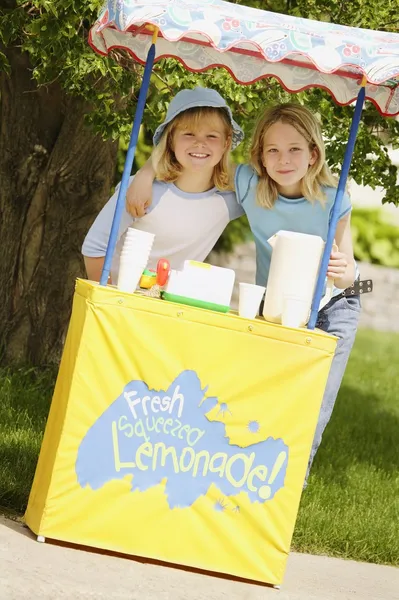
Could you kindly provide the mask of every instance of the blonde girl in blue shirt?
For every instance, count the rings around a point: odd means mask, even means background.
[[[247,215],[256,245],[257,267],[256,282],[265,286],[269,271],[272,249],[267,240],[281,229],[317,235],[326,240],[337,184],[325,161],[325,149],[319,122],[309,110],[298,104],[285,104],[266,109],[256,126],[251,147],[250,165],[241,165],[236,169],[235,182],[237,198]],[[330,419],[356,334],[360,312],[360,299],[359,295],[343,296],[342,291],[351,286],[358,274],[354,260],[350,224],[351,202],[346,193],[343,198],[335,238],[338,251],[331,254],[327,274],[334,279],[335,288],[333,298],[318,314],[317,327],[338,337],[338,343],[326,386],[308,465],[306,480],[325,428]]]
[[[337,184],[329,169],[325,159],[325,149],[319,122],[309,110],[299,104],[290,103],[267,108],[258,121],[254,132],[249,165],[238,165],[235,175],[235,185],[237,200],[246,213],[256,243],[256,282],[261,285],[267,285],[272,249],[267,240],[281,229],[317,235],[326,240]],[[342,291],[351,286],[357,276],[350,229],[350,216],[351,206],[349,197],[345,193],[334,240],[339,250],[331,253],[327,275],[334,279],[335,288],[333,298],[318,314],[317,327],[339,338],[326,387],[310,455],[306,480],[325,428],[330,419],[356,334],[360,311],[360,300],[358,295],[347,297]],[[149,194],[154,172],[149,162],[143,169],[140,178],[136,178],[136,187],[131,187],[128,192],[128,209],[134,214],[141,214]]]

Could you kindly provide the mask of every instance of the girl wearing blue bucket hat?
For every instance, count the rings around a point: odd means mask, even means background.
[[[243,210],[237,202],[233,189],[233,182],[229,158],[230,149],[236,147],[244,137],[243,132],[234,120],[230,110],[225,101],[216,91],[203,88],[180,91],[170,103],[165,120],[156,130],[154,136],[155,150],[153,156],[156,178],[152,186],[152,203],[142,218],[133,218],[126,209],[122,216],[116,248],[111,268],[111,281],[116,281],[119,268],[119,260],[127,228],[133,227],[156,235],[148,264],[148,269],[155,269],[159,258],[168,258],[172,269],[181,270],[186,259],[203,261],[210,252],[228,223],[243,214]],[[114,194],[101,211],[86,236],[82,249],[88,278],[99,282],[103,266],[118,194],[118,187]]]

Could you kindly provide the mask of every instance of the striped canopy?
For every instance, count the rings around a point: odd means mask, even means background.
[[[366,99],[371,100],[383,116],[399,115],[399,34],[374,31],[320,22],[274,13],[216,0],[107,0],[99,17],[90,32],[90,44],[96,52],[105,55],[118,48],[127,50],[136,61],[144,64],[151,42],[153,26],[159,27],[155,61],[168,57],[177,58],[190,71],[199,72],[216,67],[224,67],[239,84],[250,84],[263,78],[275,77],[288,92],[297,92],[313,87],[326,89],[338,104],[347,105],[356,99],[363,76],[367,80]]]

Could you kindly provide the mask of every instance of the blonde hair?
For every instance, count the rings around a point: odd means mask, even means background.
[[[306,174],[301,181],[301,192],[304,198],[311,202],[319,201],[324,205],[326,198],[322,186],[337,187],[337,182],[326,163],[325,150],[320,124],[314,115],[306,108],[299,104],[287,103],[268,108],[259,119],[255,128],[252,141],[250,162],[259,177],[256,193],[257,202],[261,207],[272,208],[278,198],[278,190],[276,182],[269,176],[263,163],[264,144],[265,136],[269,128],[276,123],[280,122],[291,125],[308,141],[310,151],[316,150],[317,157],[314,164],[310,165]]]
[[[174,146],[174,136],[177,129],[189,130],[195,131],[199,129],[201,121],[205,121],[209,123],[210,119],[214,119],[218,118],[222,121],[226,138],[226,148],[220,161],[214,168],[212,180],[212,184],[220,191],[229,191],[234,189],[233,175],[230,164],[229,153],[231,148],[233,129],[228,114],[223,108],[203,107],[195,107],[186,110],[178,115],[168,124],[163,133],[159,143],[154,149],[153,154],[153,162],[155,169],[156,178],[161,181],[170,182],[176,181],[183,169],[183,168],[177,160],[173,150]]]

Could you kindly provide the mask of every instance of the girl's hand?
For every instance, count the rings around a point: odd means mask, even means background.
[[[154,178],[154,173],[149,159],[145,165],[137,172],[132,182],[127,191],[126,200],[126,208],[130,215],[135,218],[139,218],[144,216],[152,201],[152,186]]]
[[[349,262],[346,254],[342,252],[337,251],[333,251],[330,256],[330,260],[328,266],[327,273],[327,277],[334,279],[334,281],[342,279],[346,274]]]
[[[335,235],[335,242],[337,246],[332,251],[327,271],[328,277],[333,277],[335,286],[340,289],[344,289],[350,286],[354,281],[356,276],[356,272],[351,235],[350,220],[350,213],[339,220]]]

